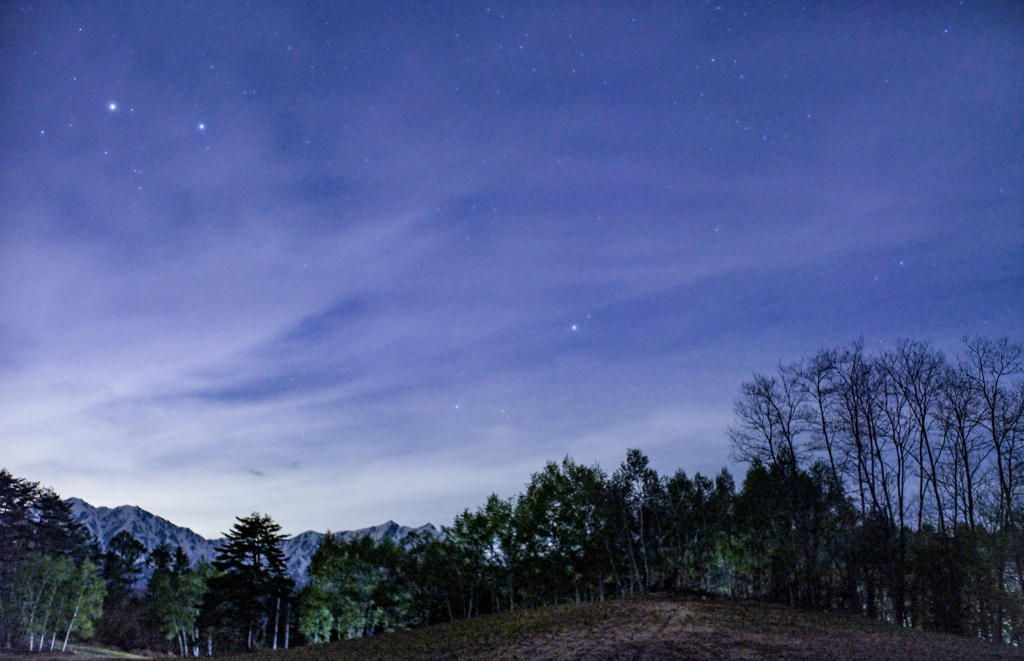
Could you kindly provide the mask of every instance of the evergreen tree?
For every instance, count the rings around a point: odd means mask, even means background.
[[[218,555],[213,565],[220,573],[210,581],[214,600],[208,618],[229,647],[251,650],[269,647],[276,648],[283,633],[282,625],[288,626],[281,616],[286,614],[293,584],[286,574],[285,557],[281,545],[286,536],[280,534],[281,527],[267,515],[255,513],[247,517],[238,517],[235,525],[226,535],[227,542],[218,549]]]
[[[127,531],[122,529],[108,542],[106,551],[103,555],[103,576],[107,583],[107,604],[114,606],[123,604],[128,601],[145,568],[146,554],[145,546]]]
[[[99,552],[96,543],[86,527],[74,520],[69,503],[63,500],[51,489],[41,489],[37,499],[35,528],[33,538],[33,548],[37,552],[54,556],[67,557],[81,561]]]
[[[50,489],[14,476],[5,469],[0,469],[0,645],[7,647],[29,646],[40,650],[42,636],[48,632],[51,647],[57,644],[59,627],[68,626],[64,638],[77,631],[81,636],[89,635],[102,604],[103,590],[92,583],[97,569],[87,560],[95,548],[86,528],[73,520],[69,505]],[[98,593],[101,604],[94,603]]]
[[[108,542],[106,550],[102,555],[102,575],[106,585],[106,596],[104,602],[104,614],[100,626],[99,637],[104,643],[117,646],[126,651],[145,647],[153,641],[144,618],[145,610],[141,592],[141,584],[147,558],[145,546],[126,530],[121,530]]]

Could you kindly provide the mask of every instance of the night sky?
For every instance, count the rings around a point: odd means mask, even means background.
[[[96,505],[136,504],[209,537],[228,529],[237,515],[266,511],[289,532],[355,528],[383,522],[448,524],[461,509],[519,492],[534,471],[565,456],[613,470],[632,446],[645,450],[657,470],[715,473],[730,463],[727,431],[739,386],[751,373],[862,337],[871,349],[911,336],[950,350],[966,332],[1024,340],[1024,5],[1018,2],[796,3],[550,3],[104,2],[3,4],[0,20],[0,467]]]

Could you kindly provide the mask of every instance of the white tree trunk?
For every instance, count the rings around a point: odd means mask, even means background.
[[[290,619],[290,602],[286,606],[286,624],[284,646],[285,650],[289,648]]]
[[[78,613],[81,602],[81,595],[76,603],[75,609],[67,630],[63,645],[61,650],[63,653],[66,649],[72,628]]]
[[[280,597],[278,597],[276,602],[275,619],[274,635],[273,646],[273,650],[277,650],[277,643],[279,627],[280,605]]]

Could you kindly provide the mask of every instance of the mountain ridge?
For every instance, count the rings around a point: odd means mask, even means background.
[[[112,538],[122,531],[126,531],[141,542],[148,552],[162,543],[167,543],[172,549],[180,545],[192,562],[197,564],[203,557],[210,561],[216,558],[218,546],[225,542],[225,538],[207,539],[188,528],[180,526],[134,505],[122,505],[114,508],[96,507],[77,497],[67,499],[74,519],[85,526],[104,550]],[[413,529],[390,520],[381,524],[362,529],[330,533],[340,540],[349,540],[367,536],[378,542],[388,538],[403,546],[416,537],[443,538],[443,533],[429,523]],[[326,533],[310,530],[286,538],[281,545],[285,554],[287,575],[301,585],[305,583],[305,574],[313,554]]]

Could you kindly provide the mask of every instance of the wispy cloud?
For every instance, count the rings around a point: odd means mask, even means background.
[[[542,463],[568,455],[613,469],[628,447],[646,448],[659,468],[711,471],[728,460],[725,433],[737,384],[751,371],[862,335],[875,342],[918,333],[941,342],[967,331],[1016,332],[1021,316],[1024,234],[1019,222],[1021,40],[997,8],[773,10],[756,18],[683,6],[650,7],[630,21],[614,8],[555,16],[529,8],[501,17],[470,8],[411,9],[402,16],[377,10],[277,7],[256,14],[235,8],[12,7],[0,17],[11,37],[2,47],[5,122],[0,130],[0,447],[5,467],[102,506],[133,502],[212,536],[252,509],[270,512],[290,530],[355,527],[385,520],[443,523],[490,492],[513,494]],[[959,25],[952,37],[935,26]]]

